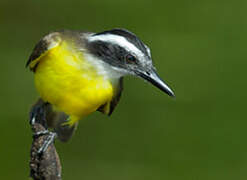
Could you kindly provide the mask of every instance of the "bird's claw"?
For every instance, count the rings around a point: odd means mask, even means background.
[[[37,153],[39,154],[43,154],[47,149],[54,141],[57,136],[58,135],[54,132],[51,132],[47,130],[43,131],[41,131],[34,134],[35,139],[36,138],[39,137],[43,135],[46,135],[47,136],[43,143],[42,142],[42,146],[38,149]]]

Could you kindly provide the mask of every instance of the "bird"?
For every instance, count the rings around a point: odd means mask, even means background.
[[[26,65],[34,74],[34,84],[40,96],[40,98],[31,111],[33,118],[42,108],[47,111],[46,118],[48,126],[54,129],[61,141],[68,141],[76,128],[79,120],[96,111],[99,111],[110,116],[113,112],[119,101],[123,90],[123,78],[128,75],[138,77],[150,83],[173,98],[175,96],[173,92],[168,86],[159,76],[153,64],[151,54],[150,48],[145,44],[133,33],[125,29],[120,28],[116,28],[97,33],[73,30],[62,30],[50,32],[39,41],[34,48],[26,64]],[[36,119],[32,118],[33,122]]]

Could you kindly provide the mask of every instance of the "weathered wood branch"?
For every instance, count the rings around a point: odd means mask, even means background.
[[[39,153],[40,147],[42,146],[49,136],[49,134],[42,134],[44,135],[35,136],[34,134],[31,147],[30,160],[30,176],[35,180],[61,180],[61,165],[60,160],[53,142],[43,153]],[[44,117],[45,117],[43,113],[46,113],[44,112],[40,113],[35,115],[35,122],[29,124],[31,124],[32,133],[35,134],[46,131],[47,129],[46,121]],[[31,118],[30,123],[32,120]]]

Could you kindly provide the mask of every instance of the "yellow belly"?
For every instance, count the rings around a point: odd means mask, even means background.
[[[113,88],[111,82],[104,77],[100,76],[97,72],[95,68],[87,61],[83,57],[81,53],[75,51],[69,50],[69,46],[64,42],[58,46],[48,51],[45,55],[40,58],[35,74],[35,85],[43,100],[48,102],[55,106],[58,110],[62,111],[71,116],[71,124],[75,123],[78,120],[82,117],[87,115],[95,111],[102,105],[106,103],[111,101],[113,94]]]

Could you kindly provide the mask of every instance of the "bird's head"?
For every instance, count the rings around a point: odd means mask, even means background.
[[[101,60],[105,63],[108,64],[111,69],[120,76],[128,75],[132,75],[140,77],[146,80],[166,93],[170,96],[174,96],[173,92],[158,75],[154,66],[152,62],[151,53],[149,47],[146,45],[133,33],[123,29],[112,29],[114,30],[105,31],[100,33],[90,34],[87,39],[87,44],[88,54],[92,55],[96,58]]]

